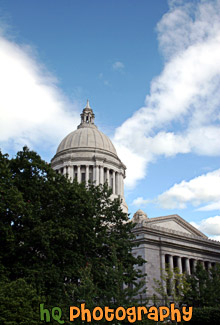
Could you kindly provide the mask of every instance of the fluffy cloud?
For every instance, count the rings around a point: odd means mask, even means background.
[[[64,135],[76,127],[78,120],[77,105],[69,103],[67,99],[58,89],[56,80],[37,60],[30,47],[19,45],[12,41],[10,41],[0,32],[0,87],[1,91],[0,102],[0,112],[1,116],[0,123],[0,130],[1,146],[4,151],[8,151],[8,146],[12,147],[16,150],[21,148],[22,145],[26,144],[32,148],[38,146],[53,153],[55,148]]]
[[[179,153],[188,153],[192,152],[201,155],[215,156],[220,154],[220,109],[220,22],[219,18],[220,12],[220,0],[206,2],[202,1],[197,3],[174,1],[170,1],[170,10],[162,18],[158,25],[158,36],[160,48],[165,58],[165,65],[161,74],[152,81],[150,94],[146,96],[145,106],[139,109],[116,130],[114,138],[115,143],[132,151],[133,160],[128,161],[128,157],[119,151],[121,157],[125,164],[136,165],[136,156],[143,159],[141,174],[143,178],[146,174],[147,165],[160,155],[173,156]],[[141,176],[136,176],[135,168],[128,170],[128,178],[126,185],[132,187]]]
[[[139,206],[144,206],[150,202],[151,202],[150,200],[146,199],[143,198],[143,197],[140,197],[136,198],[134,201],[133,199],[132,205]]]
[[[193,179],[188,182],[184,181],[178,184],[176,184],[168,190],[160,195],[158,197],[156,201],[160,206],[166,209],[174,209],[176,208],[181,209],[186,208],[189,203],[195,206],[206,205],[198,209],[201,210],[217,210],[220,206],[220,169],[214,171],[200,176]]]
[[[201,231],[211,236],[211,238],[218,240],[220,240],[220,216],[216,215],[218,216],[211,217],[206,219],[204,219],[199,223],[191,222],[192,225]]]

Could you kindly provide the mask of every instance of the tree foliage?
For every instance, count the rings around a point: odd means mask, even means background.
[[[139,266],[145,262],[139,257],[135,258],[132,254],[133,240],[132,232],[133,224],[129,222],[128,217],[121,209],[119,200],[110,201],[111,192],[106,185],[97,187],[91,184],[87,187],[83,184],[72,183],[62,175],[58,174],[34,152],[25,147],[12,159],[0,153],[0,282],[16,283],[20,278],[36,292],[36,297],[44,296],[47,304],[63,305],[76,304],[83,300],[89,303],[116,305],[128,304],[141,287]]]
[[[184,303],[183,301],[183,297],[185,296],[189,289],[189,284],[187,281],[186,275],[181,273],[180,273],[178,268],[174,268],[172,271],[168,266],[168,264],[164,270],[162,270],[162,280],[156,280],[155,278],[154,283],[155,283],[154,288],[156,293],[154,297],[155,303],[161,305],[161,303],[167,305],[165,306],[169,306],[170,301],[175,302],[176,306],[180,306]]]
[[[220,265],[218,264],[208,270],[207,271],[201,263],[197,263],[196,267],[193,274],[187,275],[186,273],[180,274],[178,268],[175,268],[172,272],[168,266],[163,271],[162,281],[158,280],[155,280],[155,291],[158,293],[155,297],[155,302],[157,301],[161,302],[161,300],[168,305],[170,301],[175,302],[178,306],[185,305],[192,306],[197,308],[210,307],[220,307]]]
[[[195,307],[215,307],[220,306],[220,265],[216,263],[215,267],[209,268],[211,269],[207,271],[201,263],[197,263],[196,269],[193,275],[187,277],[187,281],[189,288],[185,293],[184,298],[185,302],[189,305],[193,305]]]

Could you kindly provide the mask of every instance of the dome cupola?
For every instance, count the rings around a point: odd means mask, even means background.
[[[87,127],[93,125],[94,125],[94,120],[95,116],[92,109],[91,108],[89,104],[89,100],[87,100],[87,104],[80,116],[81,116],[81,122],[79,126],[78,127],[78,128]]]

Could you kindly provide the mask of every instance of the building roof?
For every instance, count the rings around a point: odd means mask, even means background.
[[[89,126],[87,127],[80,128],[75,131],[72,132],[63,139],[58,147],[57,152],[58,153],[67,149],[78,148],[89,148],[100,149],[111,152],[112,153],[116,155],[118,155],[117,154],[116,150],[110,139],[104,134],[96,128],[93,128]]]
[[[77,129],[66,136],[61,142],[57,150],[57,154],[61,152],[70,149],[81,148],[88,149],[86,148],[93,149],[100,149],[106,151],[117,156],[117,153],[115,148],[111,141],[105,134],[98,130],[97,126],[94,124],[94,120],[95,116],[89,104],[89,102],[87,99],[87,104],[83,111],[81,115],[81,122]]]

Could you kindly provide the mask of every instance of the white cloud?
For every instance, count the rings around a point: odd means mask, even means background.
[[[199,211],[207,211],[220,210],[220,201],[212,203],[211,203],[207,205],[197,209]]]
[[[17,44],[13,41],[9,40],[0,32],[0,87],[1,91],[0,100],[0,132],[1,146],[6,152],[9,146],[13,146],[16,150],[25,144],[31,147],[35,147],[39,145],[50,151],[53,146],[53,151],[61,139],[65,136],[68,131],[72,131],[76,126],[78,121],[77,104],[70,104],[63,94],[58,89],[56,79],[39,63],[30,47]]]
[[[218,236],[209,236],[210,239],[215,240],[220,242],[220,235],[216,235]]]
[[[115,148],[116,146],[117,153],[120,152],[119,158],[120,156],[127,157],[126,162],[126,166],[128,171],[129,169],[129,172],[126,177],[126,181],[131,187],[134,186],[134,179],[132,176],[134,173],[136,176],[136,180],[141,179],[143,176],[143,172],[145,169],[145,165],[146,163],[144,158],[132,152],[133,151],[129,149],[116,143]]]
[[[118,61],[114,62],[112,66],[114,70],[116,70],[120,71],[124,69],[124,64],[122,62]]]
[[[204,219],[199,223],[191,222],[192,225],[201,231],[207,234],[207,235],[211,235],[211,238],[218,240],[220,240],[220,216],[217,215],[217,216],[206,218],[208,219]]]
[[[143,206],[147,205],[150,201],[149,199],[144,199],[143,197],[139,197],[135,199],[134,199],[132,203],[132,205],[139,206]]]
[[[159,155],[172,156],[182,153],[186,154],[191,152],[196,154],[213,156],[220,155],[220,64],[220,0],[206,2],[202,1],[195,3],[174,1],[170,2],[170,10],[162,18],[158,25],[158,37],[161,50],[165,57],[165,65],[161,74],[152,81],[150,94],[146,96],[145,106],[139,109],[116,130],[114,138],[115,143],[132,151],[132,155],[143,159],[142,169],[137,179],[135,169],[128,169],[129,182],[125,182],[127,186],[134,186],[137,180],[145,176],[148,164],[156,159]],[[119,151],[119,155],[126,164],[130,163],[127,156]],[[135,165],[135,158],[133,164]]]
[[[183,181],[178,184],[176,184],[168,190],[163,193],[159,195],[156,201],[160,206],[166,209],[176,209],[174,208],[182,209],[186,208],[189,203],[195,206],[199,206],[205,204],[209,204],[204,207],[202,207],[198,210],[217,210],[220,206],[220,169],[218,169],[190,180],[189,182]]]

